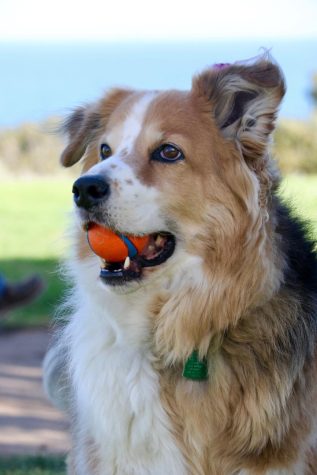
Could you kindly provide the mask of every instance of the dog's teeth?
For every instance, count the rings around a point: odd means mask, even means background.
[[[148,250],[149,252],[153,252],[155,250],[155,246],[151,244],[151,245],[148,246]]]
[[[106,261],[104,259],[100,258],[100,260],[101,264],[100,264],[102,269],[105,269],[106,267]]]
[[[129,256],[127,257],[126,258],[124,264],[124,268],[125,270],[129,268],[130,264],[130,260]]]
[[[155,241],[156,246],[161,247],[164,243],[164,238],[161,236],[159,234]]]

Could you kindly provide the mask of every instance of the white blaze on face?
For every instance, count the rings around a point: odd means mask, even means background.
[[[131,152],[132,149],[135,142],[142,130],[145,116],[150,104],[157,95],[155,92],[149,92],[144,94],[134,103],[125,120],[123,123],[116,124],[109,132],[106,137],[107,143],[115,149],[117,155],[124,151]]]
[[[133,167],[129,165],[129,154],[133,149],[136,141],[143,130],[145,116],[149,106],[158,93],[145,93],[133,105],[124,121],[116,123],[101,139],[100,143],[107,143],[113,151],[113,155],[90,169],[86,174],[99,174],[105,177],[110,183],[110,195],[103,207],[113,226],[123,232],[134,234],[148,234],[163,230],[167,231],[160,207],[160,193],[156,188],[144,184],[136,177]]]

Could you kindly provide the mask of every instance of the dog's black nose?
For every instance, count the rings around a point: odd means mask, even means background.
[[[74,196],[74,200],[77,206],[82,208],[89,209],[101,203],[105,199],[109,196],[110,190],[110,185],[102,176],[98,175],[88,175],[81,177],[74,182],[72,191]]]

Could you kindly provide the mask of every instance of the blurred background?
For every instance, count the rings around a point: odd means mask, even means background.
[[[1,323],[2,349],[8,352],[15,345],[22,345],[15,350],[21,356],[19,361],[8,361],[7,354],[0,354],[0,387],[10,387],[0,397],[0,422],[2,426],[0,440],[0,474],[64,474],[63,458],[47,458],[48,453],[61,453],[65,449],[63,425],[42,429],[38,413],[31,418],[22,413],[21,395],[27,390],[23,383],[39,383],[40,371],[21,377],[13,391],[14,372],[19,368],[37,369],[47,341],[47,331],[65,286],[58,272],[58,263],[68,247],[63,235],[72,203],[71,184],[79,169],[65,170],[59,166],[59,155],[63,145],[60,137],[54,132],[63,117],[76,106],[96,99],[110,86],[125,86],[150,89],[178,88],[185,89],[190,87],[192,75],[214,63],[229,62],[251,58],[268,49],[283,69],[287,84],[287,93],[281,109],[275,137],[274,151],[284,175],[281,193],[297,207],[299,213],[310,219],[317,235],[317,0],[268,0],[264,3],[253,0],[217,2],[202,0],[184,3],[179,0],[161,0],[158,4],[137,0],[127,2],[58,0],[47,2],[39,0],[0,0],[0,270],[11,283],[34,272],[41,274],[47,288],[34,303],[10,313]],[[31,444],[27,435],[31,430],[39,440],[50,433],[49,442]],[[38,346],[33,341],[27,346],[27,338],[36,334],[42,339]],[[56,421],[59,416],[52,414],[45,421]],[[31,363],[26,363],[29,354],[34,356]],[[34,407],[44,401],[33,400]],[[19,425],[24,418],[29,426]],[[23,441],[15,447],[15,438]],[[21,405],[12,407],[12,400]],[[30,454],[42,456],[29,459]],[[44,405],[43,414],[50,412]],[[10,340],[18,335],[21,340]]]

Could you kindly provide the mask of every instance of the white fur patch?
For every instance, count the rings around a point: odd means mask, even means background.
[[[118,296],[103,287],[103,299],[94,292],[86,294],[84,288],[78,288],[77,301],[79,309],[73,316],[63,335],[70,345],[71,373],[75,390],[75,411],[87,436],[91,436],[98,448],[98,453],[101,458],[100,475],[112,475],[116,473],[122,475],[184,475],[188,473],[181,453],[172,435],[169,420],[160,402],[158,376],[152,367],[153,357],[148,347],[149,336],[148,321],[145,311],[148,300],[146,292],[141,290],[133,294]],[[85,462],[82,460],[85,475]],[[86,279],[82,278],[83,285]]]
[[[107,160],[96,165],[89,170],[86,174],[100,174],[106,177],[110,184],[111,193],[104,206],[105,213],[112,226],[121,231],[126,233],[137,234],[148,234],[162,230],[167,230],[164,219],[161,214],[160,203],[161,203],[159,191],[154,187],[148,186],[144,184],[136,177],[132,168],[115,155]]]
[[[128,114],[125,121],[120,123],[107,133],[106,140],[116,152],[117,155],[123,150],[130,152],[136,139],[139,135],[142,129],[144,118],[150,104],[157,95],[155,92],[149,92],[142,95],[139,99],[133,106],[131,110]]]

